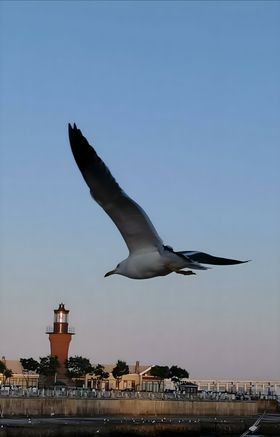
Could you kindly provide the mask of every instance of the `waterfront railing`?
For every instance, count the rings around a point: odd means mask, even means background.
[[[63,387],[43,388],[39,389],[34,387],[26,388],[14,388],[5,386],[5,387],[0,388],[0,397],[26,397],[33,398],[40,397],[71,398],[96,399],[130,399],[173,400],[198,400],[229,401],[242,400],[247,401],[261,399],[279,400],[279,396],[275,395],[262,395],[258,396],[242,395],[244,394],[238,395],[230,393],[210,392],[200,392],[196,394],[177,392],[162,392],[126,391],[112,390],[108,391],[80,388],[69,388]]]

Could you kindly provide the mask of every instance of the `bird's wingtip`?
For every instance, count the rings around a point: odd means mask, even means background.
[[[68,123],[68,129],[72,131],[73,130],[77,130],[77,128],[76,123],[73,123],[73,128],[71,124],[72,123]]]

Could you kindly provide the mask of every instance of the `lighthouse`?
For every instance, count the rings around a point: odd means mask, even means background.
[[[64,304],[60,303],[58,308],[54,310],[54,318],[53,327],[47,327],[46,333],[49,335],[50,347],[50,356],[57,356],[60,366],[56,376],[56,380],[68,385],[70,381],[66,374],[65,362],[68,358],[69,344],[70,346],[71,339],[74,334],[74,329],[68,326],[68,320],[69,310],[66,310]]]

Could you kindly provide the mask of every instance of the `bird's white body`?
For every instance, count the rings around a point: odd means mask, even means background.
[[[119,274],[134,279],[146,279],[161,276],[165,276],[173,272],[178,272],[185,268],[189,268],[202,270],[206,270],[206,268],[185,258],[185,259],[179,256],[174,252],[170,250],[166,250],[163,246],[163,250],[159,252],[157,249],[144,249],[129,255],[126,259],[119,263],[116,269],[109,273],[108,276],[112,273]]]
[[[157,276],[163,276],[169,274],[164,265],[163,259],[157,250],[149,251],[144,250],[130,255],[123,261],[117,266],[117,271],[115,272],[130,278],[133,279],[144,279],[151,278]]]
[[[165,276],[173,271],[184,267],[179,259],[172,259],[176,257],[170,256],[164,256],[163,252],[161,255],[157,250],[150,251],[144,250],[132,254],[128,256],[128,258],[121,262],[117,269],[119,271],[115,272],[133,279],[145,279],[154,277],[159,276]]]

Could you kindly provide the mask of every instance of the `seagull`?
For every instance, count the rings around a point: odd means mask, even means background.
[[[116,268],[106,273],[104,277],[117,274],[133,279],[145,279],[168,275],[172,272],[183,275],[195,275],[194,270],[208,270],[203,264],[216,265],[229,265],[247,262],[213,256],[203,252],[191,250],[187,251],[174,251],[172,247],[164,244],[148,216],[140,206],[124,192],[112,175],[108,168],[74,123],[73,127],[69,123],[69,139],[73,155],[77,165],[80,170],[93,198],[111,218],[120,232],[129,250],[129,254],[127,258],[119,263]]]

